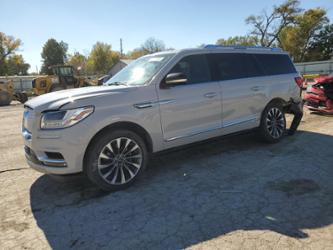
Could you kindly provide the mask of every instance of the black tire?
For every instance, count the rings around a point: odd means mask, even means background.
[[[282,104],[278,102],[273,102],[268,104],[262,114],[261,119],[259,130],[259,134],[263,141],[270,143],[278,143],[285,134],[286,126],[286,122],[285,115]],[[275,117],[275,122],[272,122],[271,119],[274,119]]]
[[[18,93],[17,96],[18,94],[18,98],[17,98],[20,103],[24,104],[28,99],[28,97],[26,93]]]
[[[99,135],[94,139],[87,149],[83,168],[84,172],[88,179],[105,191],[113,191],[125,189],[131,185],[140,177],[146,166],[148,159],[147,147],[143,139],[135,133],[127,130],[117,130],[110,132],[105,132]],[[132,153],[127,151],[123,153],[126,149],[130,150],[130,147],[135,147],[135,144],[139,147],[133,151],[133,154],[142,153],[142,156],[139,168],[133,166],[126,160],[122,161],[120,154],[130,158]],[[123,175],[125,179],[131,177],[124,183],[111,183],[114,179],[119,182],[123,182]],[[108,154],[109,159],[101,158],[101,155],[105,155]],[[120,139],[120,147],[116,146],[114,142],[118,145],[117,139]],[[126,138],[131,141],[126,148]],[[105,166],[109,164],[111,166],[102,168],[98,166]],[[113,151],[109,150],[110,147],[114,147]],[[102,164],[102,160],[106,160],[106,163]],[[114,176],[119,174],[122,176],[116,177]],[[133,162],[138,165],[140,163]],[[113,164],[115,161],[119,162]],[[102,177],[102,175],[106,176],[108,177]],[[105,173],[101,172],[105,170]],[[135,173],[135,176],[131,176]],[[118,147],[118,150],[115,149]]]
[[[10,94],[6,91],[1,91],[0,89],[0,106],[6,106],[10,105],[10,104],[12,100],[12,98]]]

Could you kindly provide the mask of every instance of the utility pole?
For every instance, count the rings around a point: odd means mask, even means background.
[[[120,38],[120,55],[121,59],[123,55],[123,49],[122,38]]]

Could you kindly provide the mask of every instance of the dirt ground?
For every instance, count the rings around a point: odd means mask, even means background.
[[[7,249],[138,249],[278,249],[333,249],[333,117],[329,117],[306,113],[298,133],[292,137],[286,137],[279,144],[267,145],[258,141],[253,133],[245,135],[215,140],[157,155],[153,160],[143,177],[135,185],[124,191],[107,194],[100,191],[86,182],[81,176],[57,180],[29,169],[25,161],[22,139],[20,133],[23,108],[21,104],[13,104],[8,107],[0,107],[0,249]]]

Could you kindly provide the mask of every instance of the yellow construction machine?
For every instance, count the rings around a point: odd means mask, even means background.
[[[33,91],[35,95],[39,95],[60,90],[75,88],[81,87],[92,86],[93,84],[89,82],[83,77],[76,76],[74,73],[74,68],[69,65],[56,65],[49,68],[52,70],[52,75],[47,75],[38,77],[33,79],[32,83]]]
[[[11,101],[15,100],[21,102],[21,103],[25,103],[28,99],[28,95],[24,92],[15,91],[14,86],[14,84],[12,80],[0,80],[0,106],[5,106],[10,105]]]

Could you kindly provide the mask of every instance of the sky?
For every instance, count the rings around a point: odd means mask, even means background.
[[[18,52],[23,55],[26,62],[31,65],[30,72],[36,71],[36,67],[40,68],[42,61],[40,54],[44,43],[50,38],[54,38],[59,41],[64,40],[69,46],[69,53],[77,52],[88,54],[93,45],[98,41],[111,44],[113,49],[120,51],[119,39],[123,38],[123,48],[125,53],[138,47],[150,36],[164,41],[167,47],[171,47],[176,49],[196,47],[202,44],[213,44],[220,38],[227,38],[231,36],[249,34],[250,26],[246,25],[244,20],[251,14],[259,14],[264,9],[270,11],[273,5],[280,5],[284,0],[263,0],[239,1],[230,0],[226,1],[220,0],[96,0],[24,0],[0,0],[0,32],[22,39],[23,45]],[[333,20],[333,0],[301,0],[301,8],[323,7],[327,10],[329,19]]]

